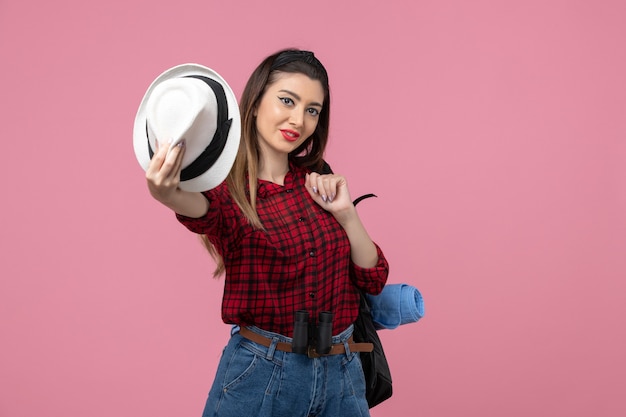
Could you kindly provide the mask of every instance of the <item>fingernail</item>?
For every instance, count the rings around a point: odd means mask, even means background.
[[[185,146],[185,140],[180,141],[177,145],[180,149],[181,148]]]
[[[336,195],[334,192],[333,195],[332,193],[329,199],[331,202],[333,201]]]
[[[316,187],[314,185],[312,188],[313,192],[317,194],[318,191]]]
[[[324,195],[322,195],[322,199],[325,203],[327,201],[327,197]]]

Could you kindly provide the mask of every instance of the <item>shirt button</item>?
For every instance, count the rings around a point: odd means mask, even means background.
[[[290,189],[286,189],[285,192],[290,193],[294,192],[293,191],[293,189],[289,188]]]
[[[316,293],[314,292],[310,292],[309,295],[310,298],[315,298]]]
[[[298,219],[299,222],[304,222],[305,220],[305,218],[303,217],[301,217],[299,218]]]
[[[310,256],[313,257],[317,254],[316,253],[315,250],[311,250],[309,253]]]

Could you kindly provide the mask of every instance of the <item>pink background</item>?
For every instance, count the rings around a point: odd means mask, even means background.
[[[426,299],[426,316],[420,323],[381,333],[394,376],[395,397],[371,411],[373,416],[528,416],[626,416],[626,279],[626,7],[623,1],[532,0],[528,1],[403,0],[373,1],[123,1],[91,2],[75,0],[39,1],[0,1],[1,206],[0,325],[0,417],[199,416],[229,329],[218,318],[223,283],[209,277],[214,265],[194,237],[148,195],[142,172],[132,152],[132,122],[146,86],[164,69],[183,62],[200,62],[215,69],[228,80],[239,97],[249,73],[265,55],[287,46],[313,49],[329,69],[333,96],[332,141],[327,157],[335,170],[348,176],[353,196],[374,191],[380,198],[363,202],[359,209],[372,236],[383,248],[391,264],[390,281],[417,285]]]

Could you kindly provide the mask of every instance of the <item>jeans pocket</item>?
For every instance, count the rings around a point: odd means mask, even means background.
[[[354,357],[350,360],[345,362],[342,367],[344,375],[344,393],[351,395],[355,395],[358,397],[365,396],[365,382],[363,369],[361,364],[360,355],[357,353],[353,353]]]
[[[246,349],[239,344],[236,348],[231,357],[225,372],[222,386],[224,391],[231,389],[245,380],[252,374],[258,363],[259,359],[254,353]]]

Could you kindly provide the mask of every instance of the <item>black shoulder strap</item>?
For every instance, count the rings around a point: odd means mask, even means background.
[[[324,175],[329,174],[333,174],[332,168],[330,166],[326,161],[323,161],[323,164],[319,171],[319,174]],[[361,201],[367,198],[376,197],[378,197],[374,194],[369,193],[371,194],[366,194],[359,197],[354,200],[353,203],[355,206]]]

